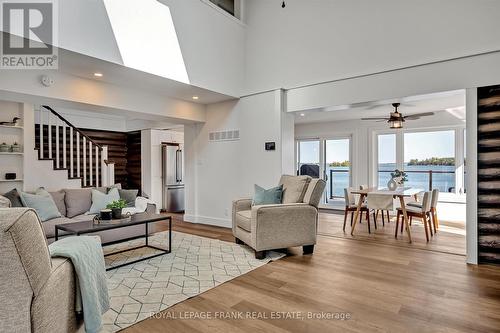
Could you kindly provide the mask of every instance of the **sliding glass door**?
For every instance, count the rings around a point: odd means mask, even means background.
[[[344,188],[350,187],[351,181],[351,169],[350,138],[342,138],[340,139],[328,139],[324,141],[324,166],[327,183],[326,190],[326,195],[327,201],[338,198],[343,198],[344,194]]]
[[[337,138],[325,138],[297,140],[297,175],[308,175],[314,178],[321,178],[327,182],[324,195],[321,204],[323,205],[327,204],[344,203],[343,198],[344,188],[351,186],[351,137],[341,137]]]
[[[381,134],[377,136],[377,144],[378,154],[377,169],[378,187],[383,188],[387,186],[387,184],[391,178],[391,173],[397,168],[396,147],[396,134]]]

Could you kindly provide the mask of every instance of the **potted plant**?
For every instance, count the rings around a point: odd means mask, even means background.
[[[113,219],[121,219],[122,217],[122,209],[126,207],[127,205],[125,200],[121,199],[114,201],[107,205],[106,209],[107,208],[112,210],[112,215]]]
[[[397,169],[393,172],[391,172],[391,181],[390,179],[387,185],[389,189],[390,190],[394,190],[399,186],[405,185],[404,184],[404,182],[408,180],[406,172]]]
[[[0,152],[9,152],[10,147],[4,142],[1,144],[0,145]]]
[[[11,147],[11,151],[14,152],[20,152],[21,150],[21,149],[20,145],[16,142],[15,141]]]

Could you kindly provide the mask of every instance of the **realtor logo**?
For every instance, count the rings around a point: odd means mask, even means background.
[[[57,48],[52,46],[57,42],[57,23],[56,0],[32,0],[28,2],[17,0],[0,0],[0,11],[2,34],[1,39],[1,49],[0,68],[5,69],[57,69]]]

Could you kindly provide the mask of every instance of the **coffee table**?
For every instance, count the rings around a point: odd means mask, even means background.
[[[106,268],[107,271],[160,256],[166,254],[171,253],[172,235],[172,217],[169,215],[143,213],[133,215],[130,217],[118,220],[102,221],[97,225],[93,220],[55,225],[55,240],[59,240],[59,231],[63,231],[67,233],[63,236],[72,235],[77,235],[89,234],[107,230],[128,227],[136,225],[145,225],[145,245],[143,245],[114,252],[106,254],[104,255],[107,256],[134,250],[146,247],[160,251],[162,252],[125,263]],[[169,238],[168,249],[159,248],[148,243],[149,234],[148,229],[150,223],[159,222],[162,221],[169,221]],[[121,241],[114,241],[107,243],[102,243],[102,246],[114,244]],[[125,239],[122,241],[126,241],[130,239]]]

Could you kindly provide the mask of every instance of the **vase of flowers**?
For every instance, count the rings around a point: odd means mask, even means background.
[[[114,201],[107,205],[106,208],[111,209],[113,219],[121,219],[122,217],[122,209],[126,207],[127,205],[125,200],[121,199]]]
[[[393,172],[391,172],[391,178],[388,183],[387,185],[389,190],[394,190],[399,186],[403,186],[404,182],[408,180],[406,172],[397,169]]]

